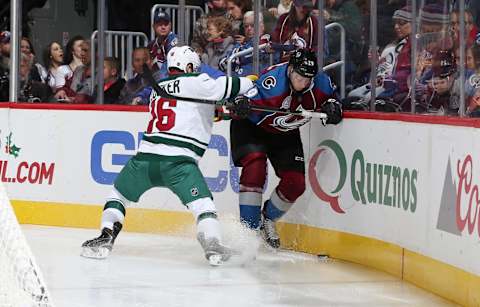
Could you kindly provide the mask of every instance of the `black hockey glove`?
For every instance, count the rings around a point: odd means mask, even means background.
[[[234,115],[242,119],[248,117],[249,114],[251,110],[249,98],[246,97],[242,95],[240,95],[233,98],[229,99],[227,107]]]
[[[333,98],[329,98],[321,107],[321,112],[327,114],[328,118],[326,122],[326,124],[336,124],[340,123],[343,117],[342,105],[339,101]]]

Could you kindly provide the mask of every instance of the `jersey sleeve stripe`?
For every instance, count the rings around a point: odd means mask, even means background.
[[[230,97],[228,96],[230,89],[231,77],[226,77],[226,82],[224,96],[223,94],[222,100],[226,98],[226,97]]]
[[[231,94],[228,96],[231,97],[237,96],[240,90],[240,79],[237,77],[232,77],[232,85]]]

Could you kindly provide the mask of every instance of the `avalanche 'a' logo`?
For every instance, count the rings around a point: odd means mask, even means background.
[[[303,125],[309,122],[311,118],[306,118],[296,115],[289,114],[285,115],[279,116],[275,118],[274,119],[271,125],[271,126],[278,130],[285,132],[290,130],[294,130],[299,128]]]
[[[280,131],[286,132],[286,131],[298,129],[299,128],[310,121],[312,119],[309,117],[304,117],[296,115],[291,114],[281,115],[276,114],[272,114],[274,117],[271,126]],[[297,109],[297,111],[305,110],[300,105]]]

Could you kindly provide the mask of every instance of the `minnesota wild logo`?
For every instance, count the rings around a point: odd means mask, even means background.
[[[14,156],[16,159],[19,155],[19,151],[20,153],[21,148],[16,146],[13,142],[12,139],[12,132],[10,132],[10,134],[6,137],[5,152],[10,155]]]

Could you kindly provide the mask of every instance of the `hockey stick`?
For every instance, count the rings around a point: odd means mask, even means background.
[[[185,97],[180,97],[172,95],[168,93],[161,87],[158,84],[153,77],[152,73],[149,67],[145,64],[143,64],[143,76],[157,94],[162,97],[168,99],[180,100],[184,101],[197,103],[214,105],[221,106],[225,106],[228,107],[234,105],[227,101],[219,101],[199,99]],[[249,105],[252,110],[284,114],[296,115],[304,117],[318,118],[323,119],[327,119],[327,114],[320,112],[308,111],[304,110],[296,111],[290,111],[283,109],[265,106],[253,105]]]
[[[304,110],[294,111],[290,111],[283,109],[276,108],[264,106],[250,105],[251,110],[264,111],[274,113],[287,114],[292,115],[296,115],[304,117],[318,118],[322,119],[326,119],[328,118],[327,114],[321,112],[317,112]]]

